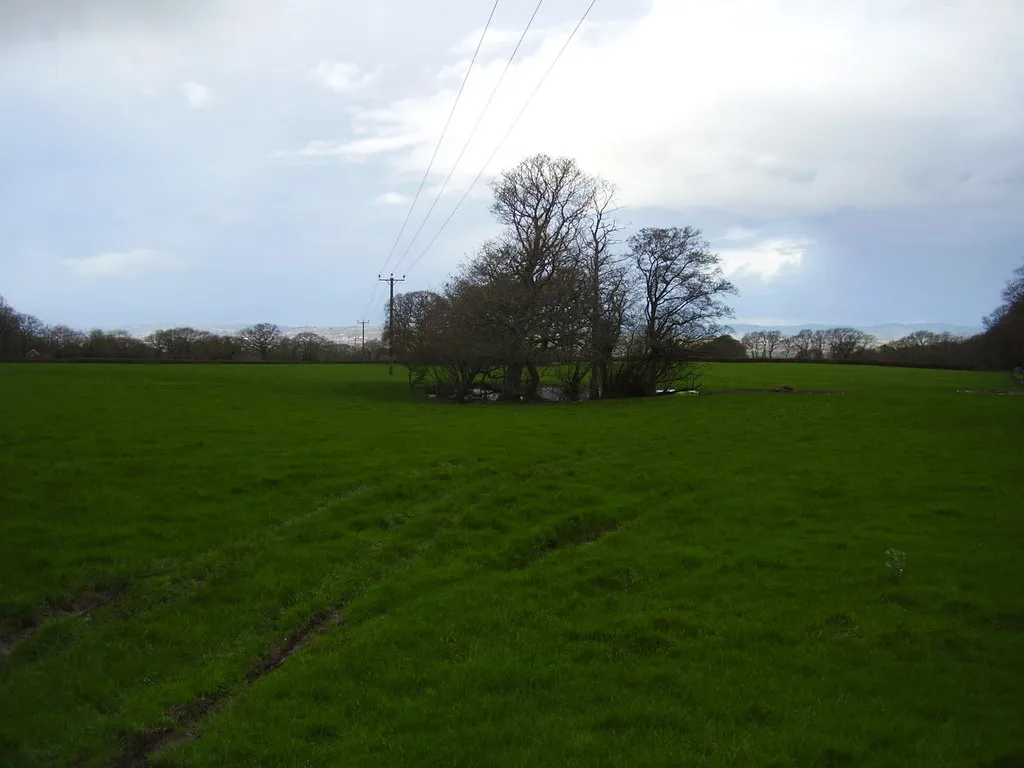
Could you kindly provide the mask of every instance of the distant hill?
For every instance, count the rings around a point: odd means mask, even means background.
[[[860,330],[870,334],[881,342],[891,341],[905,336],[916,331],[921,330],[937,333],[949,333],[966,336],[974,335],[983,332],[983,327],[961,326],[943,323],[925,323],[915,324],[891,323],[866,326],[855,326]],[[801,325],[781,325],[777,326],[767,325],[736,324],[732,325],[733,330],[732,335],[738,338],[749,332],[753,332],[765,330],[778,330],[787,336],[794,335],[803,329],[820,330],[836,327],[837,324],[821,324],[810,323]]]

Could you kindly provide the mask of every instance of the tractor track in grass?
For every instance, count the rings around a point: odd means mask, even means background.
[[[208,549],[179,564],[173,570],[140,575],[135,582],[156,585],[156,590],[169,596],[167,600],[159,600],[159,604],[184,599],[218,578],[232,565],[257,557],[277,540],[285,530],[311,521],[338,505],[368,492],[377,486],[362,485],[337,495],[319,499],[310,509],[263,527],[243,538],[237,539],[228,544]],[[130,590],[127,584],[100,592],[89,591],[76,598],[69,610],[40,611],[26,627],[0,638],[0,661],[6,658],[18,644],[30,638],[53,620],[90,617],[92,612],[113,602]]]
[[[17,645],[30,638],[52,621],[64,619],[90,618],[93,612],[124,596],[122,608],[126,615],[142,615],[156,606],[186,599],[218,579],[232,566],[252,560],[280,539],[284,532],[310,522],[338,506],[375,491],[386,490],[392,483],[362,484],[342,492],[315,500],[311,508],[286,518],[268,524],[244,537],[235,539],[227,544],[212,547],[170,567],[141,574],[132,580],[132,584],[146,585],[147,589],[132,589],[128,596],[130,585],[125,583],[103,591],[89,590],[76,597],[68,609],[53,611],[41,610],[20,628],[0,637],[0,663],[4,662]],[[431,467],[403,474],[396,482],[401,483],[413,481],[438,469]],[[134,594],[146,592],[149,601],[133,614],[131,600]],[[451,470],[458,468],[446,463],[444,468]]]
[[[172,706],[164,712],[160,723],[142,731],[120,733],[118,750],[105,765],[109,768],[147,768],[151,758],[170,748],[199,738],[201,724],[229,702],[287,663],[314,640],[331,629],[345,627],[348,623],[339,602],[336,607],[314,612],[298,628],[275,643],[253,664],[241,680],[233,685],[224,685],[199,694],[187,703]],[[371,587],[400,573],[414,561],[425,554],[436,542],[441,535],[457,521],[457,515],[440,520],[433,535],[420,542],[411,557],[400,557],[393,566],[379,575],[367,578],[346,602],[356,599]]]
[[[225,685],[198,695],[187,703],[170,707],[163,713],[163,722],[141,732],[121,734],[119,751],[106,763],[106,768],[148,768],[151,759],[168,749],[199,738],[202,724],[231,701],[275,671],[285,665],[312,642],[333,628],[345,628],[349,623],[339,607],[313,613],[295,630],[274,644],[254,663],[241,681],[233,686]],[[514,570],[528,567],[546,555],[560,549],[572,549],[598,541],[607,534],[629,528],[645,515],[641,514],[617,519],[581,520],[573,518],[545,536],[535,540],[534,557],[527,558],[528,562],[515,564]],[[398,576],[431,549],[446,530],[457,524],[461,515],[456,514],[439,521],[433,535],[420,542],[412,556],[402,557],[385,572],[376,577],[369,577],[349,602],[356,599],[371,587]]]
[[[311,521],[339,505],[364,495],[383,486],[359,485],[342,493],[318,499],[312,508],[287,518],[276,521],[228,544],[210,548],[180,563],[172,570],[140,575],[134,582],[141,584],[156,585],[156,592],[169,596],[157,604],[185,599],[222,575],[230,566],[256,558],[276,541],[280,539],[283,532]],[[17,645],[31,637],[53,620],[91,617],[92,612],[111,603],[129,591],[129,584],[124,584],[101,592],[89,591],[76,598],[69,609],[56,611],[41,611],[23,628],[0,638],[0,662],[7,658]],[[144,613],[152,606],[148,606],[139,613]]]
[[[254,664],[241,685],[236,687],[221,686],[211,691],[200,694],[187,703],[170,707],[164,714],[164,723],[134,734],[121,733],[120,748],[107,764],[108,768],[144,768],[150,764],[149,758],[169,748],[198,738],[200,724],[215,712],[226,702],[284,665],[311,642],[331,628],[345,626],[345,617],[337,610],[315,612],[297,629],[276,643]]]
[[[327,631],[350,625],[340,607],[349,605],[380,583],[395,579],[437,546],[447,532],[458,525],[467,512],[456,505],[430,513],[430,530],[421,530],[412,538],[400,532],[405,530],[405,523],[421,514],[420,509],[404,516],[402,522],[388,529],[384,539],[371,542],[356,556],[358,579],[342,590],[334,571],[324,574],[316,594],[326,594],[326,600],[294,629],[269,645],[264,653],[253,660],[235,680],[227,680],[215,687],[199,691],[188,700],[167,708],[143,730],[123,729],[102,763],[110,768],[142,768],[149,765],[166,751],[200,738],[206,723],[262,679],[284,666]],[[163,577],[173,577],[161,589],[179,592],[169,595],[173,601],[186,599],[272,546],[286,528],[302,524],[349,500],[376,491],[388,491],[388,486],[360,487],[338,496],[323,500],[314,508],[261,529],[242,541],[203,552]],[[588,525],[559,532],[561,541],[533,542],[543,550],[580,545],[597,540],[629,520],[602,520],[600,525]],[[145,614],[151,607],[135,612],[130,604],[119,609],[117,615],[136,618]]]
[[[31,637],[52,621],[61,619],[90,617],[93,612],[111,603],[127,591],[127,585],[120,585],[99,591],[92,590],[81,594],[72,601],[71,606],[67,609],[44,613],[34,618],[31,623],[17,631],[0,638],[0,660],[4,660],[17,644]]]

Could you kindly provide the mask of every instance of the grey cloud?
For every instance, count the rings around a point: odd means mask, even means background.
[[[35,39],[54,39],[65,33],[76,32],[94,33],[124,27],[163,29],[185,26],[218,11],[222,0],[97,0],[0,0],[0,44]]]
[[[756,171],[770,177],[780,179],[796,184],[808,184],[813,182],[820,173],[817,169],[801,167],[781,161],[759,162],[754,164]]]

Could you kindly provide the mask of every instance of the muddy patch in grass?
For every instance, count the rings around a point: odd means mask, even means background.
[[[149,757],[173,746],[198,737],[198,726],[201,721],[216,710],[229,693],[229,688],[221,687],[200,695],[187,704],[173,706],[163,715],[170,724],[155,727],[139,733],[122,732],[120,740],[120,750],[108,764],[109,768],[145,768],[149,763]]]
[[[0,659],[5,658],[17,644],[33,636],[49,622],[56,619],[87,618],[96,610],[112,602],[127,591],[127,584],[119,584],[103,590],[90,590],[65,601],[52,604],[50,610],[27,620],[19,630],[0,637]]]
[[[108,764],[108,768],[144,768],[150,764],[149,759],[167,749],[199,737],[199,726],[227,700],[282,666],[312,640],[332,626],[344,626],[345,620],[340,611],[314,613],[295,631],[278,642],[251,667],[241,687],[233,689],[228,686],[222,686],[198,696],[186,704],[174,705],[164,713],[164,723],[141,732],[121,734],[119,751]]]

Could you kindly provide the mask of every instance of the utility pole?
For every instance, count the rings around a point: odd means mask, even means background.
[[[406,277],[397,278],[391,273],[388,279],[378,276],[379,281],[389,283],[389,323],[388,330],[389,348],[388,352],[389,358],[389,376],[393,374],[393,364],[394,360],[393,351],[394,319],[394,284],[397,282],[404,282]]]
[[[361,362],[366,362],[365,349],[365,327],[369,321],[365,320],[359,321],[359,323],[362,327],[361,359]]]

